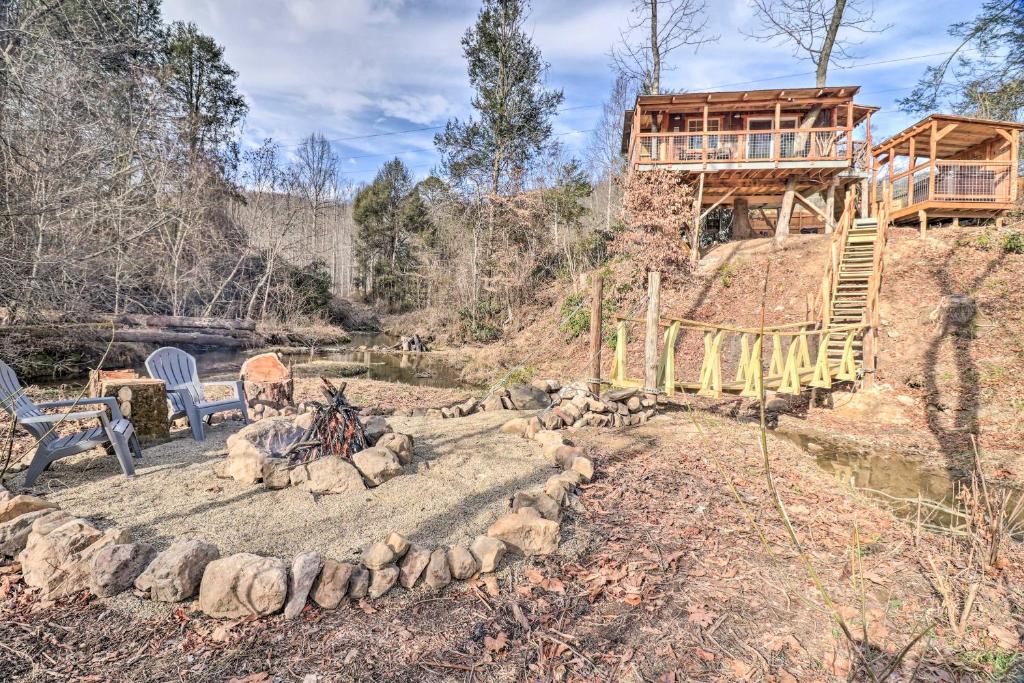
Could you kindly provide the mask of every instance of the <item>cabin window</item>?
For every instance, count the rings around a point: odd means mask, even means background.
[[[774,125],[774,117],[752,117],[747,119],[747,129],[754,132],[749,133],[747,137],[747,158],[752,159],[771,159],[773,154],[773,143],[775,135],[780,136],[780,151],[783,158],[795,156],[795,133],[773,133]],[[779,118],[779,130],[797,129],[797,117],[790,116]],[[766,131],[761,133],[755,131]]]
[[[687,120],[687,133],[703,133],[703,118],[692,118]],[[703,137],[699,135],[689,135],[687,139],[687,148],[693,150],[701,150]],[[709,118],[707,122],[707,132],[721,132],[721,118]],[[717,149],[719,142],[719,135],[708,136],[708,147],[711,149]]]

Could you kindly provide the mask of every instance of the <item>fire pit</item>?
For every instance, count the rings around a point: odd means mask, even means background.
[[[344,394],[345,384],[336,386],[321,377],[324,402],[310,402],[305,413],[297,416],[268,418],[252,424],[227,439],[228,455],[215,469],[217,476],[247,483],[259,483],[277,489],[300,484],[313,493],[337,493],[377,486],[402,473],[405,465],[411,464],[414,455],[413,440],[409,435],[394,433],[382,416],[360,419],[359,408],[349,403]]]

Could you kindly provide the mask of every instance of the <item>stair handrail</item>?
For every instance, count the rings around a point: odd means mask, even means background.
[[[843,212],[838,222],[829,245],[829,258],[826,264],[819,289],[810,312],[809,319],[820,321],[821,327],[827,327],[831,319],[832,303],[838,282],[838,277],[843,250],[849,231],[852,227],[854,198],[852,192],[846,195]]]
[[[872,383],[878,360],[878,335],[880,324],[880,296],[884,265],[884,252],[887,241],[888,227],[888,215],[884,208],[877,213],[877,234],[872,257],[872,271],[869,277],[865,307],[862,319],[865,329],[862,350],[865,381],[868,384]]]

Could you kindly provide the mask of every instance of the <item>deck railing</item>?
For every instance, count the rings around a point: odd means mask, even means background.
[[[1010,163],[1001,161],[937,161],[934,168],[934,182],[932,176],[932,166],[928,165],[906,170],[894,175],[890,181],[885,178],[879,180],[878,196],[882,196],[885,183],[891,182],[891,207],[893,211],[904,209],[925,202],[978,203],[1003,203],[1011,201],[1011,185],[1014,176]]]
[[[850,143],[851,129],[839,127],[730,132],[686,133],[639,133],[631,150],[631,159],[634,164],[705,164],[739,162],[812,161],[852,161],[854,148]]]

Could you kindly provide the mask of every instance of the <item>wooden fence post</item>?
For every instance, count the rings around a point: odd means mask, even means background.
[[[649,275],[645,343],[645,364],[644,389],[645,393],[653,395],[657,393],[657,377],[658,359],[657,348],[659,332],[660,310],[660,272],[652,271]]]
[[[602,332],[603,276],[599,273],[595,273],[593,277],[593,285],[591,306],[590,325],[591,371],[589,386],[591,393],[599,395],[601,387],[601,356]]]

